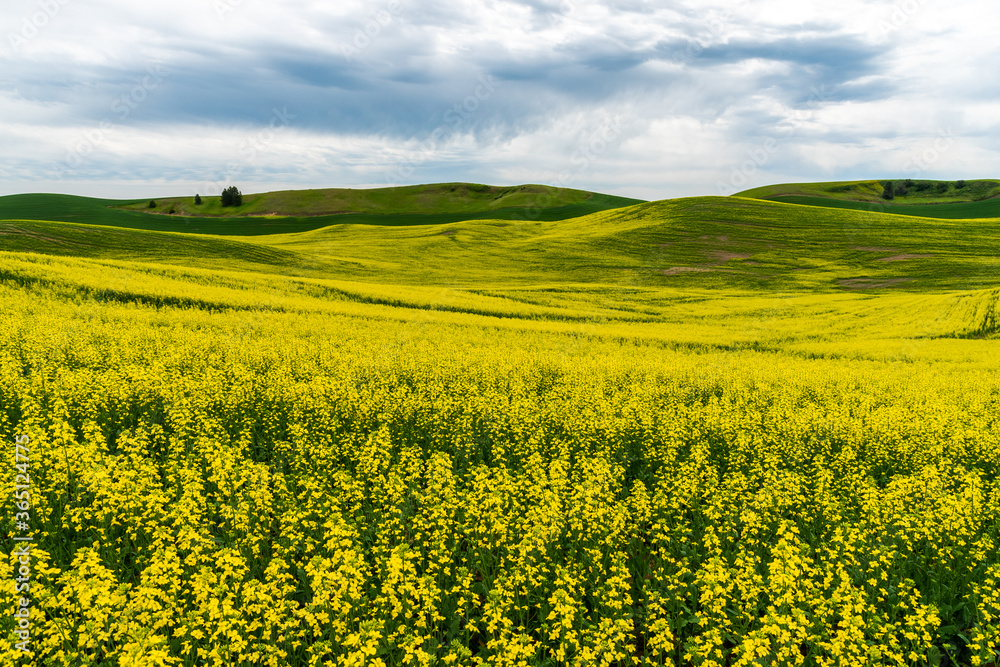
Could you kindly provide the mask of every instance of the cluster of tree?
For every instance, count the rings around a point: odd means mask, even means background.
[[[242,192],[235,186],[231,186],[222,191],[221,197],[221,205],[225,207],[228,206],[242,206]],[[203,202],[200,194],[196,194],[194,198],[194,205],[201,205]],[[148,205],[148,208],[153,209],[158,206],[155,200],[151,200]],[[176,212],[172,205],[170,213]]]
[[[150,200],[150,201],[147,207],[154,210],[158,206],[155,200]],[[171,204],[168,214],[174,214],[176,211],[174,204]]]
[[[232,206],[242,206],[242,194],[236,186],[230,186],[222,191],[221,198],[221,204],[223,207]]]
[[[912,179],[907,179],[900,182],[887,181],[882,184],[883,188],[882,199],[891,200],[898,196],[905,196],[912,190],[919,192],[925,192],[933,188],[937,193],[942,194],[948,191],[951,184],[945,181],[938,182],[928,181],[916,181]],[[960,190],[966,187],[966,181],[960,180],[955,182],[955,189]]]

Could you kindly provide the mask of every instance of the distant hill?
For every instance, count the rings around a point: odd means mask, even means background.
[[[1000,180],[944,181],[903,179],[886,179],[866,181],[776,184],[743,191],[733,196],[804,205],[884,212],[901,215],[950,219],[964,219],[1000,217]],[[893,184],[894,197],[890,200],[883,197],[884,184],[891,180]]]
[[[156,199],[157,209],[148,209],[149,200],[109,200],[54,194],[29,194],[0,197],[0,220],[46,220],[160,231],[246,236],[302,232],[337,224],[396,226],[442,224],[478,219],[557,221],[636,204],[639,200],[598,193],[537,185],[502,187],[472,184],[453,183],[364,190],[339,189],[288,191],[243,195],[243,207],[223,209],[218,197],[202,197],[203,205],[195,206],[193,197]]]
[[[835,293],[864,291],[923,292],[981,289],[998,285],[995,250],[1000,244],[1000,220],[984,219],[971,226],[967,222],[924,218],[905,219],[883,213],[807,207],[735,197],[698,197],[647,203],[561,221],[513,221],[478,219],[439,225],[335,225],[300,233],[223,238],[95,227],[54,222],[10,221],[0,222],[0,250],[118,261],[129,260],[196,267],[403,285],[465,284],[489,287],[490,295],[533,286],[596,284],[618,286],[608,293],[612,303],[627,298],[627,286],[796,293]],[[544,305],[559,292],[541,286],[536,302]]]
[[[158,207],[154,210],[148,209],[148,201],[124,204],[118,206],[127,210],[162,213],[173,209],[176,214],[196,217],[289,216],[322,216],[352,213],[381,214],[427,214],[476,213],[509,209],[550,208],[583,203],[592,198],[595,193],[578,190],[537,185],[524,185],[504,187],[466,183],[444,183],[388,188],[364,189],[317,189],[280,191],[243,195],[243,204],[238,207],[222,207],[220,197],[202,197],[202,204],[196,205],[193,196],[157,200]]]

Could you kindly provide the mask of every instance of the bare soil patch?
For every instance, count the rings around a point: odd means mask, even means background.
[[[722,251],[709,251],[705,254],[714,261],[714,265],[722,264],[732,260],[742,260],[750,258],[753,255],[745,253],[734,253]]]

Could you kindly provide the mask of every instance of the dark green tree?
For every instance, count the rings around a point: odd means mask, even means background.
[[[955,182],[956,189],[961,189],[965,188],[966,184],[966,180],[959,180]]]
[[[888,181],[883,184],[883,189],[882,198],[888,200],[894,199],[895,193],[894,183],[892,181]]]
[[[148,208],[152,209],[157,207],[155,200],[150,200],[149,205],[148,203]]]
[[[231,206],[235,206],[237,207],[242,205],[242,195],[239,189],[235,186],[230,186],[222,191],[221,200],[222,207]]]
[[[202,200],[200,196],[200,194],[196,194],[194,200],[194,204],[196,205],[200,205],[202,204]]]

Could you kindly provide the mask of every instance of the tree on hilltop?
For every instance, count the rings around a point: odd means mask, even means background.
[[[200,194],[196,194],[194,200],[194,204],[196,205],[200,205],[202,204],[202,200],[200,196]]]
[[[882,198],[888,200],[893,200],[895,195],[894,192],[894,184],[892,181],[888,181],[883,184],[883,189]]]
[[[222,191],[221,200],[221,204],[223,207],[230,206],[235,206],[237,207],[242,205],[242,194],[236,186],[230,186]]]

